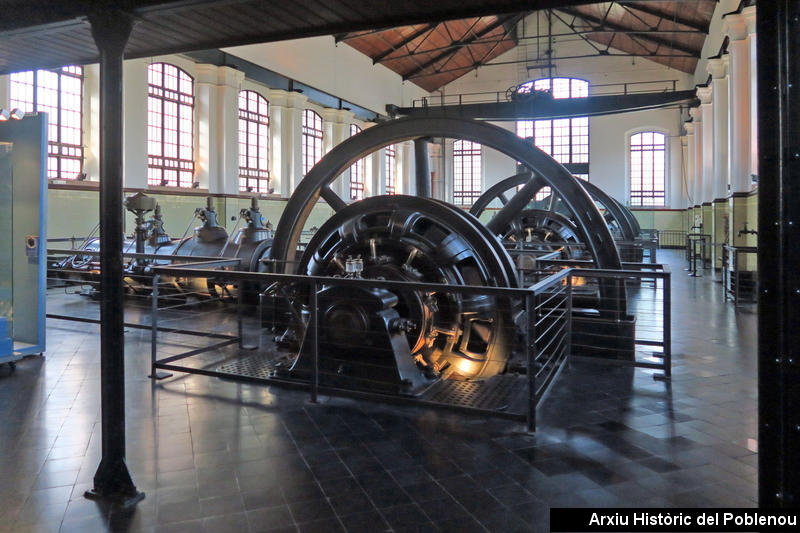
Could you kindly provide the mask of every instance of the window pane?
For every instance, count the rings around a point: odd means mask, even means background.
[[[194,119],[193,79],[186,72],[174,65],[163,63],[153,63],[148,66],[148,184],[184,187],[192,187],[194,179]]]
[[[396,190],[396,149],[395,145],[390,145],[384,148],[385,154],[385,188],[386,194],[395,194]]]
[[[480,144],[464,140],[459,140],[454,143],[453,154],[454,182],[453,194],[454,202],[458,205],[470,206],[478,199],[482,191],[481,148]]]
[[[10,95],[10,106],[29,112],[46,112],[48,120],[48,161],[47,166],[49,179],[76,179],[83,169],[82,112],[83,67],[79,66],[67,66],[58,69],[30,71],[11,74],[9,82]]]
[[[240,192],[270,193],[269,156],[269,103],[262,95],[254,91],[239,91],[239,152]]]
[[[651,131],[631,135],[630,140],[630,201],[632,206],[649,207],[665,206],[666,142],[666,135]]]
[[[362,158],[350,167],[350,200],[363,200],[364,193],[365,160]],[[354,124],[350,124],[350,136],[356,135],[362,131],[361,128]]]
[[[308,109],[303,111],[302,130],[302,151],[303,171],[304,175],[322,158],[322,142],[323,138],[322,121],[322,117],[312,110]]]
[[[533,138],[534,145],[564,165],[577,164],[589,164],[589,120],[587,116],[577,118],[550,120],[519,120],[516,124],[517,135],[523,138]],[[552,90],[553,98],[580,98],[587,97],[589,93],[589,83],[585,80],[569,78],[545,78],[519,85],[538,90]]]

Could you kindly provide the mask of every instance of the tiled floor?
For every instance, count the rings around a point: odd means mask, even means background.
[[[0,368],[0,532],[166,531],[175,532],[345,531],[547,531],[549,506],[755,506],[756,493],[756,315],[722,303],[720,286],[704,278],[687,278],[677,253],[663,252],[660,256],[673,264],[673,321],[674,377],[670,388],[642,371],[577,364],[566,370],[539,411],[539,432],[531,437],[517,424],[337,399],[310,405],[305,394],[196,376],[179,376],[153,386],[147,378],[148,332],[132,331],[127,335],[128,462],[136,484],[148,495],[135,509],[120,512],[84,499],[100,457],[98,334],[95,326],[53,321],[49,324],[47,357],[22,360],[14,374]]]

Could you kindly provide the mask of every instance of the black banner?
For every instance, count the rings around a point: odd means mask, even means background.
[[[798,526],[800,510],[743,508],[718,508],[704,509],[682,508],[553,508],[550,511],[550,530],[555,533],[596,532],[751,532],[777,532],[800,531]]]

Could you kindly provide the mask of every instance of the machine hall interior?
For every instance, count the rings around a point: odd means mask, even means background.
[[[105,6],[75,17],[32,4],[21,21],[0,28],[0,192],[0,446],[0,531],[548,531],[551,507],[763,507],[765,486],[788,506],[790,480],[759,466],[759,340],[764,275],[759,238],[759,167],[759,14],[764,4],[749,0],[534,2],[532,7],[463,6],[456,18],[427,5],[400,14],[377,2],[372,15],[350,2],[301,2],[270,23],[255,2],[206,2],[132,2],[128,10]],[[249,23],[287,25],[258,42],[236,35]]]

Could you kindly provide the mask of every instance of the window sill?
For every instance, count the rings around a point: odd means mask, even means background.
[[[210,191],[206,188],[199,188],[183,187],[171,186],[149,185],[146,190],[156,193],[177,193],[185,195],[208,195]]]
[[[84,181],[61,179],[48,179],[48,188],[57,189],[69,189],[74,190],[78,189],[93,190],[99,189],[99,181],[95,181],[83,180]]]

